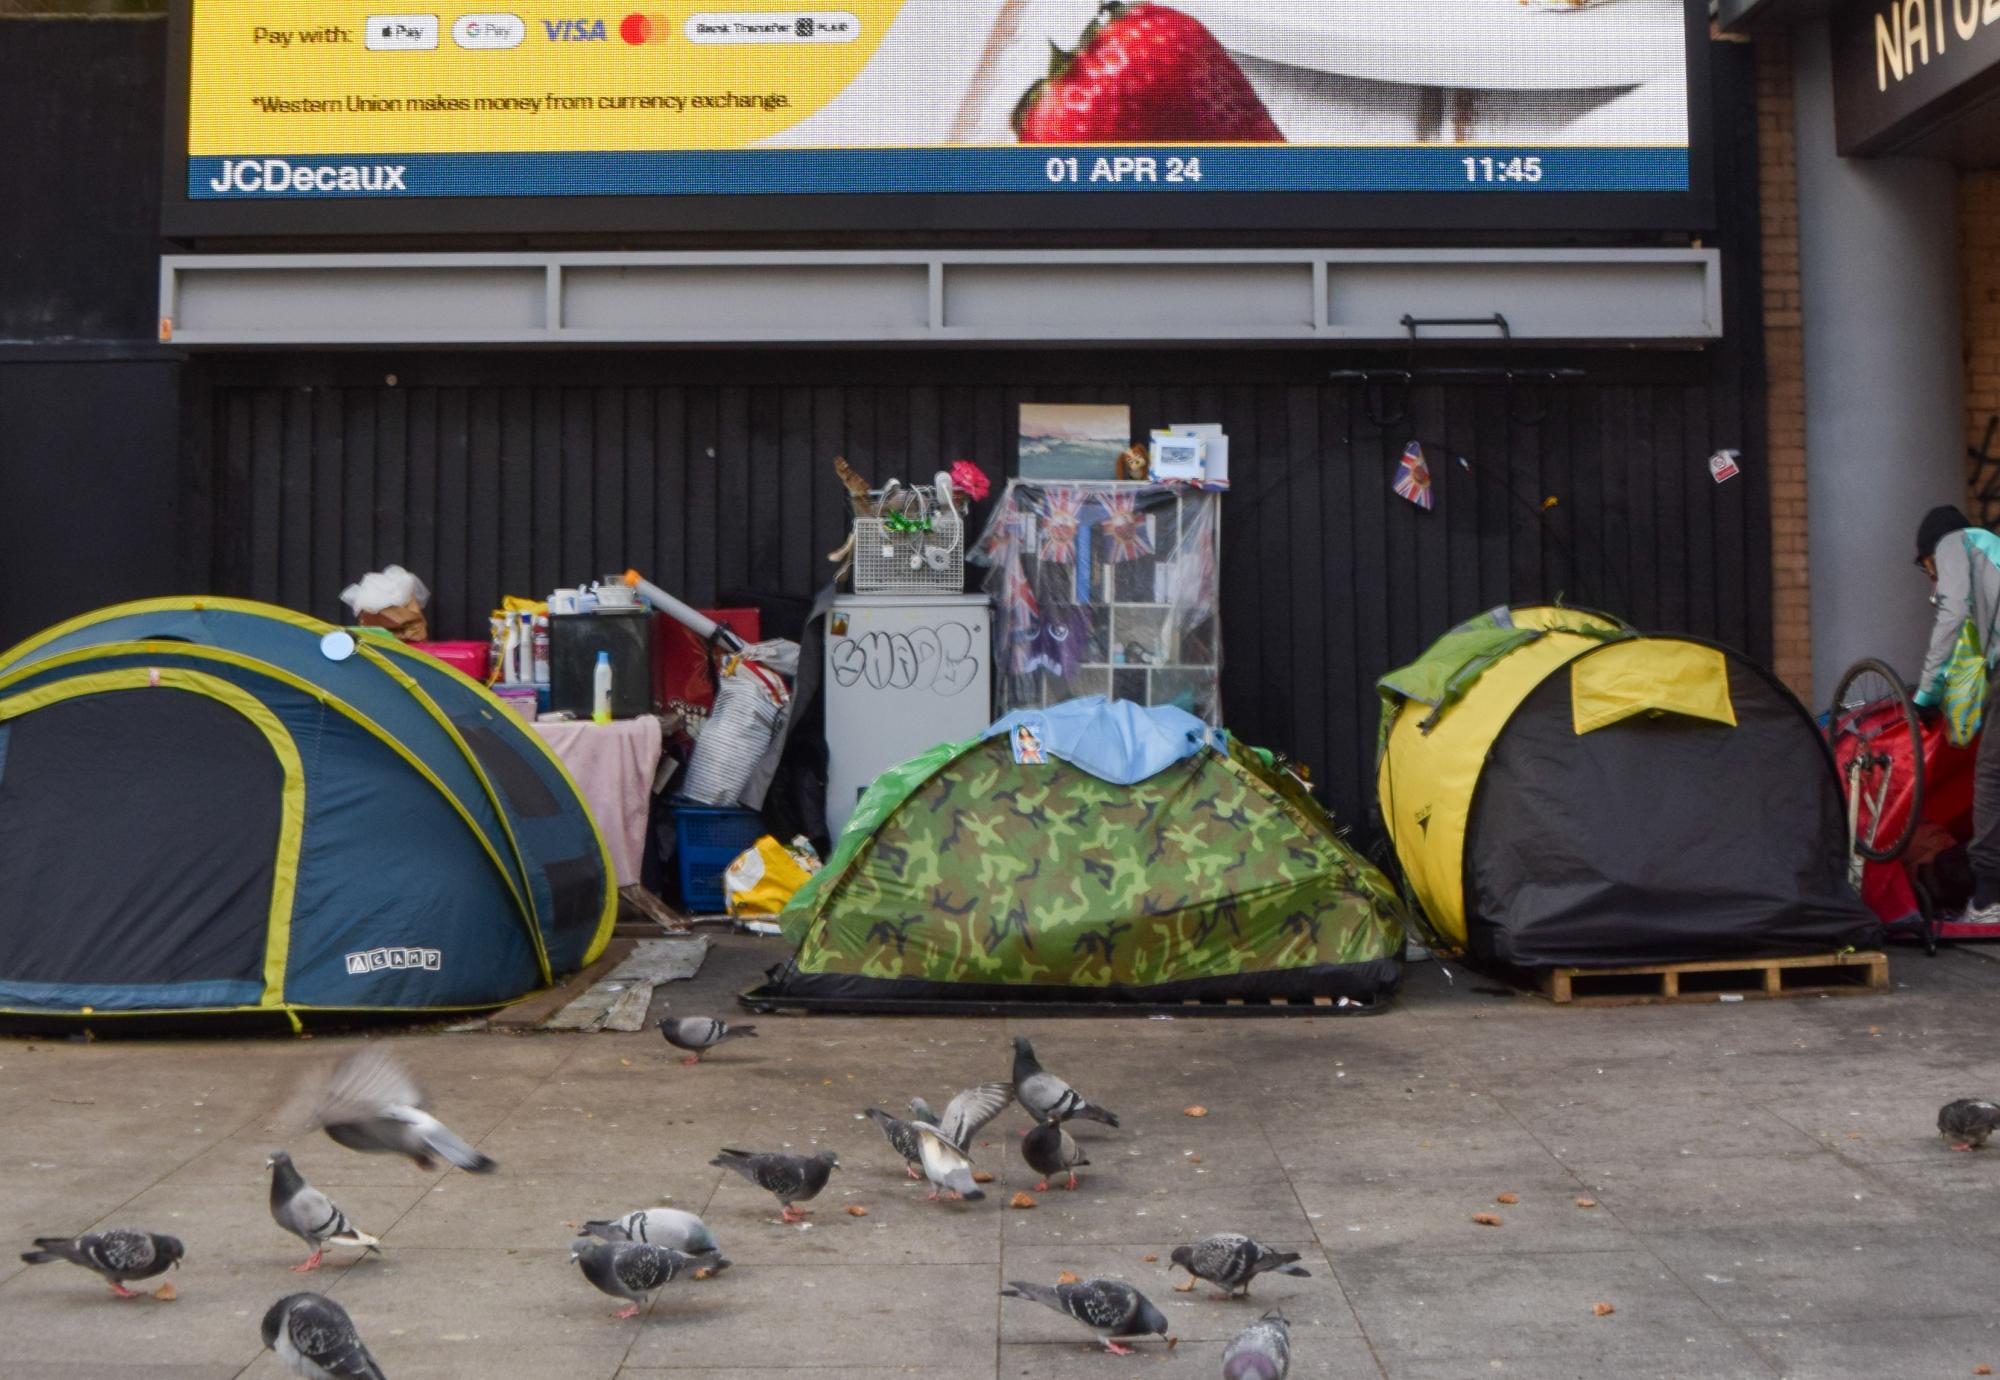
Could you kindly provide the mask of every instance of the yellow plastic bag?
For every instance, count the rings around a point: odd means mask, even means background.
[[[780,914],[791,897],[822,865],[808,841],[798,837],[790,846],[781,844],[772,836],[766,835],[737,857],[724,872],[723,883],[727,911],[731,917]]]

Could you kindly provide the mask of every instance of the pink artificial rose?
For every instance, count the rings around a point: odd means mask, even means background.
[[[963,459],[952,462],[949,472],[954,491],[967,495],[974,502],[983,500],[989,495],[991,487],[988,477],[972,462]]]

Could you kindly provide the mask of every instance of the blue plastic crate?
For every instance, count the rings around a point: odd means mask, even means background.
[[[684,909],[691,914],[717,914],[726,910],[722,876],[730,864],[765,832],[760,812],[745,809],[680,806],[676,809],[676,851]]]

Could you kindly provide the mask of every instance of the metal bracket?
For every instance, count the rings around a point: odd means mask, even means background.
[[[1399,319],[1413,347],[1417,341],[1419,328],[1426,327],[1459,326],[1490,326],[1497,329],[1503,341],[1511,344],[1513,339],[1509,324],[1503,314],[1496,312],[1489,316],[1464,318],[1419,318],[1406,313]]]
[[[1410,345],[1409,363],[1400,370],[1331,370],[1327,376],[1332,380],[1361,382],[1365,387],[1364,406],[1370,422],[1384,430],[1407,421],[1409,390],[1418,382],[1449,379],[1470,382],[1499,382],[1507,392],[1506,414],[1513,425],[1530,428],[1538,426],[1551,414],[1546,395],[1541,406],[1528,413],[1516,412],[1512,402],[1512,389],[1518,381],[1538,381],[1551,390],[1556,382],[1583,379],[1586,371],[1569,367],[1522,370],[1509,365],[1476,367],[1422,367],[1416,361],[1420,328],[1450,326],[1488,326],[1498,331],[1504,350],[1510,352],[1516,344],[1508,320],[1499,312],[1483,317],[1449,318],[1419,318],[1406,313],[1400,319]],[[1392,414],[1385,409],[1386,395],[1376,390],[1391,383],[1400,385],[1402,397]]]

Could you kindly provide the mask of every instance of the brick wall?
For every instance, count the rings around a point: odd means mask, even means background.
[[[1989,419],[2000,413],[2000,172],[1969,172],[1960,181],[1959,223],[1968,446],[1977,450],[1984,441]],[[2000,502],[1981,501],[1979,475],[1968,472],[1968,513],[1987,526],[2000,521]],[[1989,452],[2000,451],[2000,430]]]
[[[1758,38],[1757,43],[1762,285],[1767,376],[1768,465],[1773,529],[1773,670],[1797,692],[1811,702],[1810,605],[1807,562],[1804,389],[1794,126],[1789,49],[1783,38]]]

